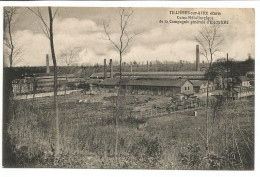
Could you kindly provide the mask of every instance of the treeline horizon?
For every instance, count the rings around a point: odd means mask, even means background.
[[[148,71],[147,68],[147,62],[142,64],[134,63],[132,65],[132,72],[162,72],[185,71],[196,71],[196,64],[194,63],[185,62],[179,63],[181,62],[161,63],[156,63],[156,64],[148,62]],[[83,65],[79,66],[58,66],[57,69],[59,74],[73,74],[78,77],[82,77],[88,79],[91,74],[96,73],[104,72],[104,65],[98,65],[86,66]],[[14,78],[20,78],[26,75],[31,75],[35,74],[46,73],[46,66],[23,66],[19,67],[14,67],[10,68],[5,66],[4,69],[13,70]],[[249,57],[243,61],[238,61],[233,59],[229,59],[229,63],[233,63],[231,68],[236,71],[236,75],[245,75],[249,71],[254,71],[255,59]],[[131,65],[124,62],[122,64],[122,72],[131,72]],[[208,63],[200,63],[199,68],[205,70],[208,68]],[[119,66],[114,61],[113,66],[113,72],[119,72]],[[110,71],[109,60],[106,65],[107,74],[110,75]],[[224,62],[225,64],[225,58],[221,58],[212,63]],[[53,72],[53,66],[50,66],[50,74],[54,73]]]

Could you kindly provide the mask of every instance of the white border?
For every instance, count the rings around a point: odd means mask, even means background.
[[[255,16],[256,14],[255,22],[256,26],[255,27],[255,47],[256,69],[255,71],[256,75],[255,90],[258,90],[259,86],[259,73],[257,70],[259,63],[258,58],[260,50],[259,42],[260,20],[260,1],[182,1],[173,2],[171,1],[91,1],[87,2],[77,1],[58,1],[54,2],[46,1],[40,1],[27,2],[21,1],[19,2],[0,2],[0,17],[1,35],[2,37],[3,15],[3,6],[68,6],[78,7],[82,6],[93,7],[129,7],[127,6],[136,7],[187,7],[210,8],[255,8]],[[12,169],[0,168],[0,177],[10,177],[17,176],[21,177],[36,176],[42,177],[51,176],[64,176],[62,177],[71,176],[122,176],[126,177],[131,176],[142,176],[146,177],[157,176],[161,176],[165,177],[170,176],[203,176],[218,177],[216,176],[227,177],[233,176],[240,177],[253,177],[260,176],[260,166],[259,141],[260,143],[259,134],[259,130],[255,128],[255,167],[255,171],[192,171],[170,170],[97,170],[75,169]],[[258,127],[260,122],[258,118],[260,110],[258,108],[259,95],[256,91],[255,100],[255,127]],[[2,97],[3,89],[2,91],[3,83],[3,62],[1,62],[1,67],[0,78],[1,82],[0,91],[1,104],[0,114],[2,118]],[[1,133],[0,140],[0,157],[2,157],[2,120],[1,118],[0,129]],[[0,56],[3,56],[2,49],[3,39],[1,36],[0,48]],[[0,165],[2,168],[2,159]]]

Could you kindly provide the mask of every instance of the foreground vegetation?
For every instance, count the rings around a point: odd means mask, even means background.
[[[239,170],[250,170],[254,169],[254,101],[252,98],[243,100],[223,102],[212,102],[210,113],[209,142],[210,146],[208,150],[205,147],[205,110],[199,110],[197,118],[190,112],[171,114],[166,116],[147,119],[139,119],[124,114],[128,108],[121,101],[117,110],[110,106],[114,104],[113,99],[104,103],[96,102],[79,103],[71,100],[73,96],[67,96],[65,103],[63,96],[59,97],[60,102],[59,106],[60,116],[61,146],[61,153],[58,157],[54,157],[54,144],[55,140],[54,131],[54,121],[55,112],[51,101],[48,103],[39,101],[32,102],[32,100],[17,101],[13,102],[8,111],[10,116],[10,119],[7,130],[9,139],[9,159],[3,163],[5,167],[59,167],[82,168],[132,168],[137,169],[141,168],[158,169],[216,169]],[[116,136],[117,132],[116,125],[116,116],[118,119],[118,137]]]

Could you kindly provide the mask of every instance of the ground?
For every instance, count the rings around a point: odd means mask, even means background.
[[[87,95],[79,92],[75,92],[65,96],[59,96],[59,108],[61,143],[61,154],[54,162],[55,135],[54,127],[55,123],[54,119],[55,115],[53,107],[53,97],[40,98],[24,100],[16,100],[13,105],[16,110],[11,110],[12,118],[8,129],[14,154],[15,162],[5,165],[9,166],[36,167],[54,167],[89,168],[142,168],[173,169],[254,169],[254,99],[249,99],[234,101],[230,101],[215,109],[215,114],[212,109],[207,110],[210,116],[209,129],[209,150],[206,150],[206,108],[198,109],[198,116],[194,117],[193,111],[189,110],[182,112],[166,113],[159,116],[141,117],[139,113],[134,116],[133,112],[153,110],[157,107],[164,107],[170,104],[170,99],[165,97],[142,95],[129,95],[118,101],[112,93],[102,93],[95,95]],[[118,120],[118,139],[116,135],[116,116]]]

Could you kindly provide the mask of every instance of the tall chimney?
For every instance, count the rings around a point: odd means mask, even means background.
[[[113,66],[112,59],[110,59],[110,78],[113,78]]]
[[[104,79],[108,78],[107,77],[106,64],[106,59],[104,59]]]
[[[147,72],[149,72],[149,65],[147,60]]]
[[[46,56],[46,73],[49,74],[50,73],[49,62],[49,57],[47,53]]]
[[[200,71],[199,65],[200,63],[200,58],[199,49],[199,45],[196,45],[196,71]]]

